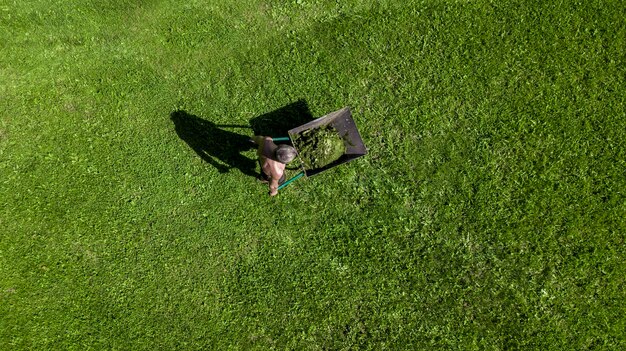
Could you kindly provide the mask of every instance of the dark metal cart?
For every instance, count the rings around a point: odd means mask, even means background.
[[[279,190],[296,180],[304,176],[311,177],[319,174],[331,168],[353,160],[367,154],[367,150],[364,144],[353,119],[349,106],[342,109],[331,113],[288,131],[289,137],[285,137],[273,138],[274,141],[290,141],[300,156],[300,152],[297,148],[297,144],[293,143],[294,137],[308,130],[324,126],[329,125],[336,129],[344,140],[346,149],[345,153],[339,158],[333,162],[321,168],[313,169],[306,169],[301,159],[300,159],[302,171],[279,186]]]

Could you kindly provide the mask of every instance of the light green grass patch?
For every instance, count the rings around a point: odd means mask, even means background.
[[[617,2],[543,4],[536,2],[338,2],[304,0],[281,3],[258,1],[241,4],[229,2],[124,1],[36,2],[0,6],[0,239],[0,349],[469,349],[618,349],[624,345],[624,182],[625,156],[624,137],[624,6]],[[177,132],[171,116],[177,110],[218,125],[248,125],[252,119],[304,99],[315,118],[349,105],[369,152],[366,157],[289,186],[275,199],[252,177],[216,156],[217,167],[203,160]],[[251,129],[220,127],[247,136]],[[253,160],[254,149],[241,153]]]

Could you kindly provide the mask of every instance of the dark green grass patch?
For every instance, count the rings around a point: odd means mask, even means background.
[[[248,3],[82,1],[0,5],[0,250],[0,349],[592,349],[624,348],[624,244],[626,199],[625,90],[626,28],[622,3],[608,1],[550,4],[535,2],[356,2],[298,1],[281,4],[261,1]],[[349,105],[369,152],[366,157],[288,186],[274,199],[252,176],[255,151],[238,147],[258,122],[287,106],[299,106],[303,116],[316,117]]]

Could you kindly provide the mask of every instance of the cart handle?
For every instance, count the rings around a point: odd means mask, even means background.
[[[285,187],[292,182],[304,176],[304,171],[302,171],[290,179],[286,181],[278,187],[278,190],[280,190]]]

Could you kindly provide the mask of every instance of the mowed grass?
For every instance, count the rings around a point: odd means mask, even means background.
[[[66,349],[181,350],[192,349],[377,349],[624,349],[625,341],[626,123],[626,6],[618,1],[563,1],[555,4],[535,1],[246,1],[79,1],[0,2],[0,350]],[[368,156],[289,186],[275,199],[253,177],[221,160],[205,161],[178,134],[171,115],[179,110],[233,133],[248,135],[250,120],[304,99],[315,118],[349,105],[369,152]],[[254,150],[241,153],[252,160]]]

